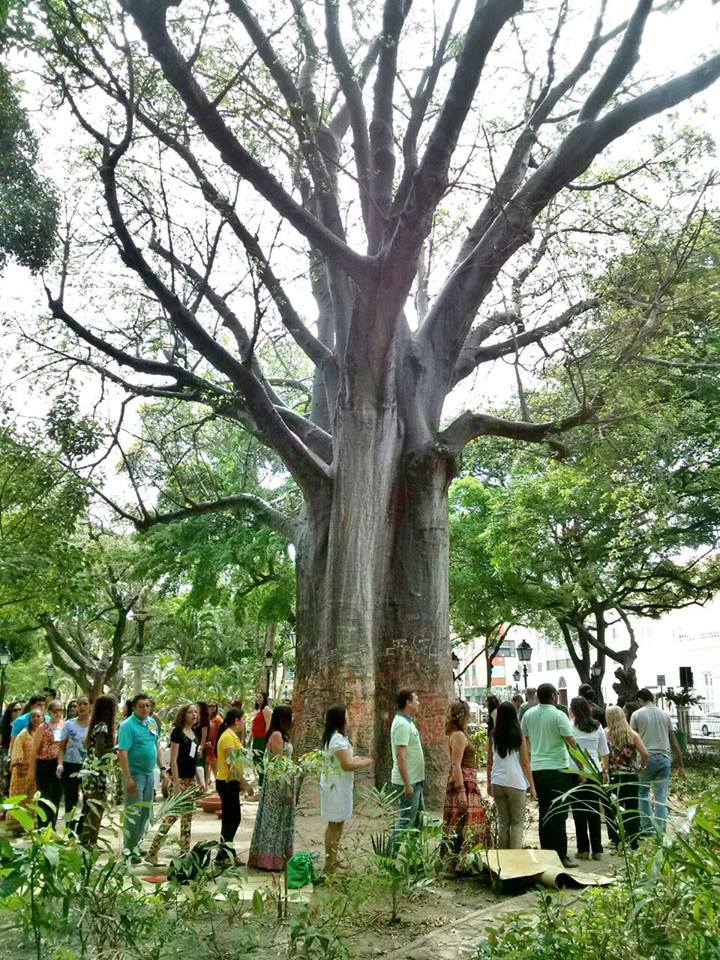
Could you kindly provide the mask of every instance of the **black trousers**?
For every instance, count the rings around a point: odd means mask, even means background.
[[[222,802],[221,833],[221,848],[218,855],[218,860],[225,860],[230,853],[235,854],[232,846],[237,830],[241,822],[240,783],[236,781],[223,780],[217,779],[216,784],[217,790]]]
[[[65,814],[67,825],[70,829],[77,830],[80,818],[80,810],[76,810],[76,815],[72,820],[68,820],[68,815],[74,808],[78,807],[80,795],[80,779],[77,775],[82,768],[82,763],[72,762],[65,761],[64,766],[62,780],[62,786],[64,801]]]
[[[566,829],[567,807],[563,806],[556,806],[551,813],[550,808],[553,801],[572,787],[572,776],[559,770],[538,770],[532,772],[537,794],[540,821],[539,828],[540,844],[542,849],[550,849],[556,851],[562,861],[567,857],[567,833]]]
[[[621,815],[624,831],[624,840],[634,848],[638,846],[638,840],[641,830],[641,824],[639,810],[639,786],[637,772],[612,772],[610,778],[612,803],[606,807],[605,813],[608,836],[611,843],[617,845],[621,842],[621,835],[617,820]],[[624,812],[617,811],[617,802],[622,806]]]
[[[572,775],[568,778],[573,780],[576,787],[572,795],[571,802],[572,813],[575,826],[577,849],[578,853],[602,853],[601,822],[601,799],[596,789],[586,784],[581,783],[579,776]]]
[[[62,782],[57,776],[57,758],[51,759],[37,759],[36,764],[36,785],[43,800],[48,800],[52,807],[48,804],[42,804],[48,820],[54,828],[57,820],[58,810],[62,795]]]

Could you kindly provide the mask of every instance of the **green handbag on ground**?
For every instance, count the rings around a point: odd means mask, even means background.
[[[316,881],[316,872],[314,860],[310,852],[304,851],[298,851],[287,861],[287,886],[291,889],[298,889]]]

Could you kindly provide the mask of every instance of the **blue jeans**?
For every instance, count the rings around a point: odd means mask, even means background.
[[[665,831],[668,813],[667,803],[671,773],[671,759],[664,754],[651,752],[646,767],[639,772],[639,807],[642,831],[646,834],[661,833]],[[651,800],[650,793],[651,787],[652,788],[654,804]]]
[[[147,829],[152,811],[152,806],[155,790],[153,773],[147,774],[136,773],[130,772],[136,785],[136,792],[134,796],[129,794],[125,785],[124,793],[125,815],[123,828],[124,842],[124,852],[134,856],[138,855],[140,843]]]
[[[423,791],[424,781],[413,783],[413,795],[409,798],[405,793],[404,788],[398,787],[401,791],[398,798],[399,808],[399,815],[392,832],[392,839],[393,851],[396,852],[399,845],[401,831],[408,828],[418,828],[422,826],[425,808]]]

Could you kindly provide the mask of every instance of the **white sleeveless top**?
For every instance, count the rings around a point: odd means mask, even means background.
[[[493,763],[491,780],[492,784],[508,787],[525,791],[529,786],[520,762],[520,750],[509,751],[505,757],[501,757],[493,745]]]

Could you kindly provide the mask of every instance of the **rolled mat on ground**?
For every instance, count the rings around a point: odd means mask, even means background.
[[[557,853],[553,850],[531,849],[490,849],[474,855],[474,864],[477,869],[489,872],[499,881],[526,881],[530,883],[538,883],[555,888],[597,886],[613,883],[615,878],[564,867]]]

